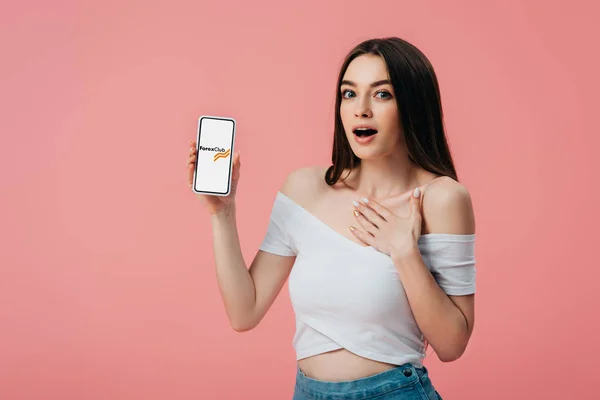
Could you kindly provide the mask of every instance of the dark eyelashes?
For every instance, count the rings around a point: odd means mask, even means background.
[[[383,94],[385,95],[384,99],[390,98],[393,96],[386,90],[381,90],[377,92],[376,91],[375,95]],[[346,94],[348,93],[355,94],[354,91],[353,91],[349,89],[345,89],[341,91],[341,94],[344,99],[347,99]]]

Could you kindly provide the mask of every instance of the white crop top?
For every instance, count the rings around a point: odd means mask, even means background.
[[[283,256],[297,256],[289,278],[289,292],[296,318],[296,331],[293,342],[298,360],[318,354],[342,348],[365,358],[398,365],[410,362],[421,368],[425,352],[424,338],[414,318],[396,268],[390,257],[371,247],[366,247],[344,236],[323,222],[284,194],[278,191],[272,210],[268,229],[259,250]],[[468,235],[435,233],[422,235],[418,243],[423,260],[442,289],[449,295],[464,295],[475,293],[475,279],[474,234]]]

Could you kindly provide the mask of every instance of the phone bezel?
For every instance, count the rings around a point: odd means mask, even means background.
[[[198,168],[197,162],[194,166],[194,172],[192,189],[194,193],[218,196],[228,196],[231,192],[234,147],[236,132],[236,120],[230,117],[226,117],[203,115],[198,118],[196,145],[196,154],[198,154],[200,142],[202,123],[202,119],[208,119],[230,121],[233,123],[231,142],[231,146],[228,176],[227,191],[225,192],[220,192],[200,191],[196,190],[196,184]]]

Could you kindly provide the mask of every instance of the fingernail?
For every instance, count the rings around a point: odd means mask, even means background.
[[[420,189],[417,187],[414,191],[413,195],[414,195],[415,198],[418,198],[420,195]]]
[[[356,207],[359,207],[360,205],[357,201],[353,201],[353,205]]]
[[[355,210],[354,212],[353,210],[354,215],[358,217],[360,214],[359,212]]]
[[[364,198],[362,199],[363,203],[368,204],[369,200],[366,198]]]
[[[356,228],[352,226],[351,226],[348,228],[352,231],[354,231]]]

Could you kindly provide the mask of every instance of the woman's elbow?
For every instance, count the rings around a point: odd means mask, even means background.
[[[458,352],[454,351],[456,352],[439,353],[438,356],[439,360],[445,363],[447,363],[452,362],[457,360],[461,357],[464,352]]]
[[[465,351],[467,346],[467,342],[462,342],[464,343],[459,343],[452,346],[448,346],[446,349],[442,349],[436,350],[439,360],[446,363],[455,361],[459,359],[463,355]]]
[[[260,320],[254,319],[250,319],[236,320],[230,319],[230,325],[233,330],[240,333],[249,331],[253,329],[259,324]]]

